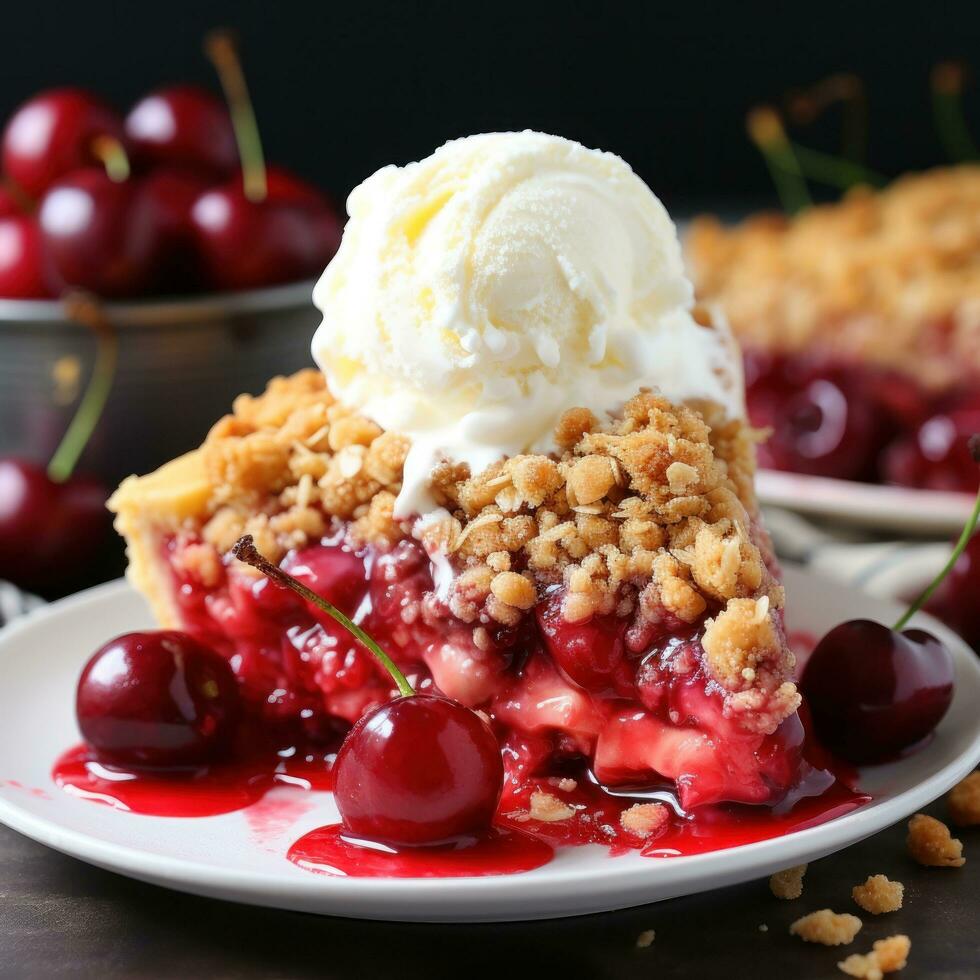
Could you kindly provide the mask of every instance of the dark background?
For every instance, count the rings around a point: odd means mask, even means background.
[[[124,107],[152,86],[181,79],[216,85],[199,43],[209,26],[238,27],[268,156],[315,179],[342,198],[349,188],[380,165],[422,157],[448,138],[480,131],[529,127],[554,132],[622,154],[671,206],[682,210],[731,198],[753,203],[774,200],[765,167],[743,133],[746,109],[839,70],[857,71],[866,82],[871,106],[871,163],[889,175],[943,161],[931,121],[929,69],[942,58],[963,58],[980,70],[980,3],[865,3],[549,2],[316,2],[53,2],[47,0],[5,6],[0,67],[0,115],[40,88],[69,83],[91,86]],[[832,112],[824,124],[798,133],[801,141],[834,150],[841,118]],[[966,106],[980,134],[980,84],[969,83]]]

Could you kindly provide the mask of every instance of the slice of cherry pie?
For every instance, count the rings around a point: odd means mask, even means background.
[[[650,391],[638,391],[618,417],[603,423],[585,408],[564,412],[555,433],[558,454],[509,456],[475,474],[462,464],[443,463],[431,475],[431,490],[440,507],[420,521],[393,517],[409,442],[335,401],[318,371],[274,379],[261,397],[241,396],[200,447],[150,475],[126,480],[110,502],[128,545],[131,581],[148,597],[161,625],[185,630],[227,656],[240,680],[258,726],[288,739],[328,740],[392,693],[390,679],[333,621],[227,556],[238,536],[250,532],[260,550],[363,624],[422,689],[436,689],[490,716],[510,774],[504,805],[536,780],[587,774],[603,785],[674,788],[683,809],[724,801],[776,805],[809,772],[783,619],[784,594],[753,491],[755,432],[711,403],[674,404]],[[544,820],[554,798],[537,790],[530,811]]]

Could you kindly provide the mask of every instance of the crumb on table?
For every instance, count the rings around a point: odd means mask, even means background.
[[[775,897],[786,900],[796,899],[802,895],[803,887],[803,878],[807,869],[807,863],[785,869],[772,875],[769,880],[770,890]]]
[[[886,875],[878,874],[869,877],[863,884],[857,885],[852,889],[852,896],[854,900],[862,909],[876,915],[897,910],[903,906],[904,886],[901,882],[890,880]]]
[[[958,826],[971,826],[980,824],[980,771],[975,771],[965,778],[950,791],[947,800],[951,821]]]
[[[940,821],[930,816],[919,813],[910,820],[907,841],[908,853],[919,863],[925,866],[942,867],[959,867],[965,864],[965,859],[962,854],[962,844],[958,839],[952,838],[948,827]]]
[[[804,916],[792,923],[790,927],[790,933],[799,937],[805,941],[831,946],[847,944],[853,941],[863,924],[858,917],[848,913],[836,913],[829,909],[821,909]]]
[[[881,980],[884,974],[898,971],[906,966],[911,944],[908,936],[899,934],[874,942],[872,951],[867,954],[852,954],[843,961],[838,963],[838,968],[847,975],[864,980]]]
[[[655,939],[655,930],[649,929],[640,933],[636,940],[636,948],[641,949],[645,949],[651,946]]]

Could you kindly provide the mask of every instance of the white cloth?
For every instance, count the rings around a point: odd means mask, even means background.
[[[27,613],[32,609],[43,605],[43,600],[36,596],[23,592],[8,582],[0,581],[0,627],[20,615]]]

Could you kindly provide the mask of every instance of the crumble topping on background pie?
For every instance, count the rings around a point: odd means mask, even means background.
[[[776,214],[760,214],[728,229],[714,218],[698,218],[692,225],[686,244],[699,297],[723,306],[737,336],[746,347],[784,352],[823,350],[826,354],[900,370],[934,389],[950,386],[971,372],[980,373],[980,166],[964,165],[901,177],[880,193],[862,187],[848,194],[840,203],[813,207],[792,219]]]

